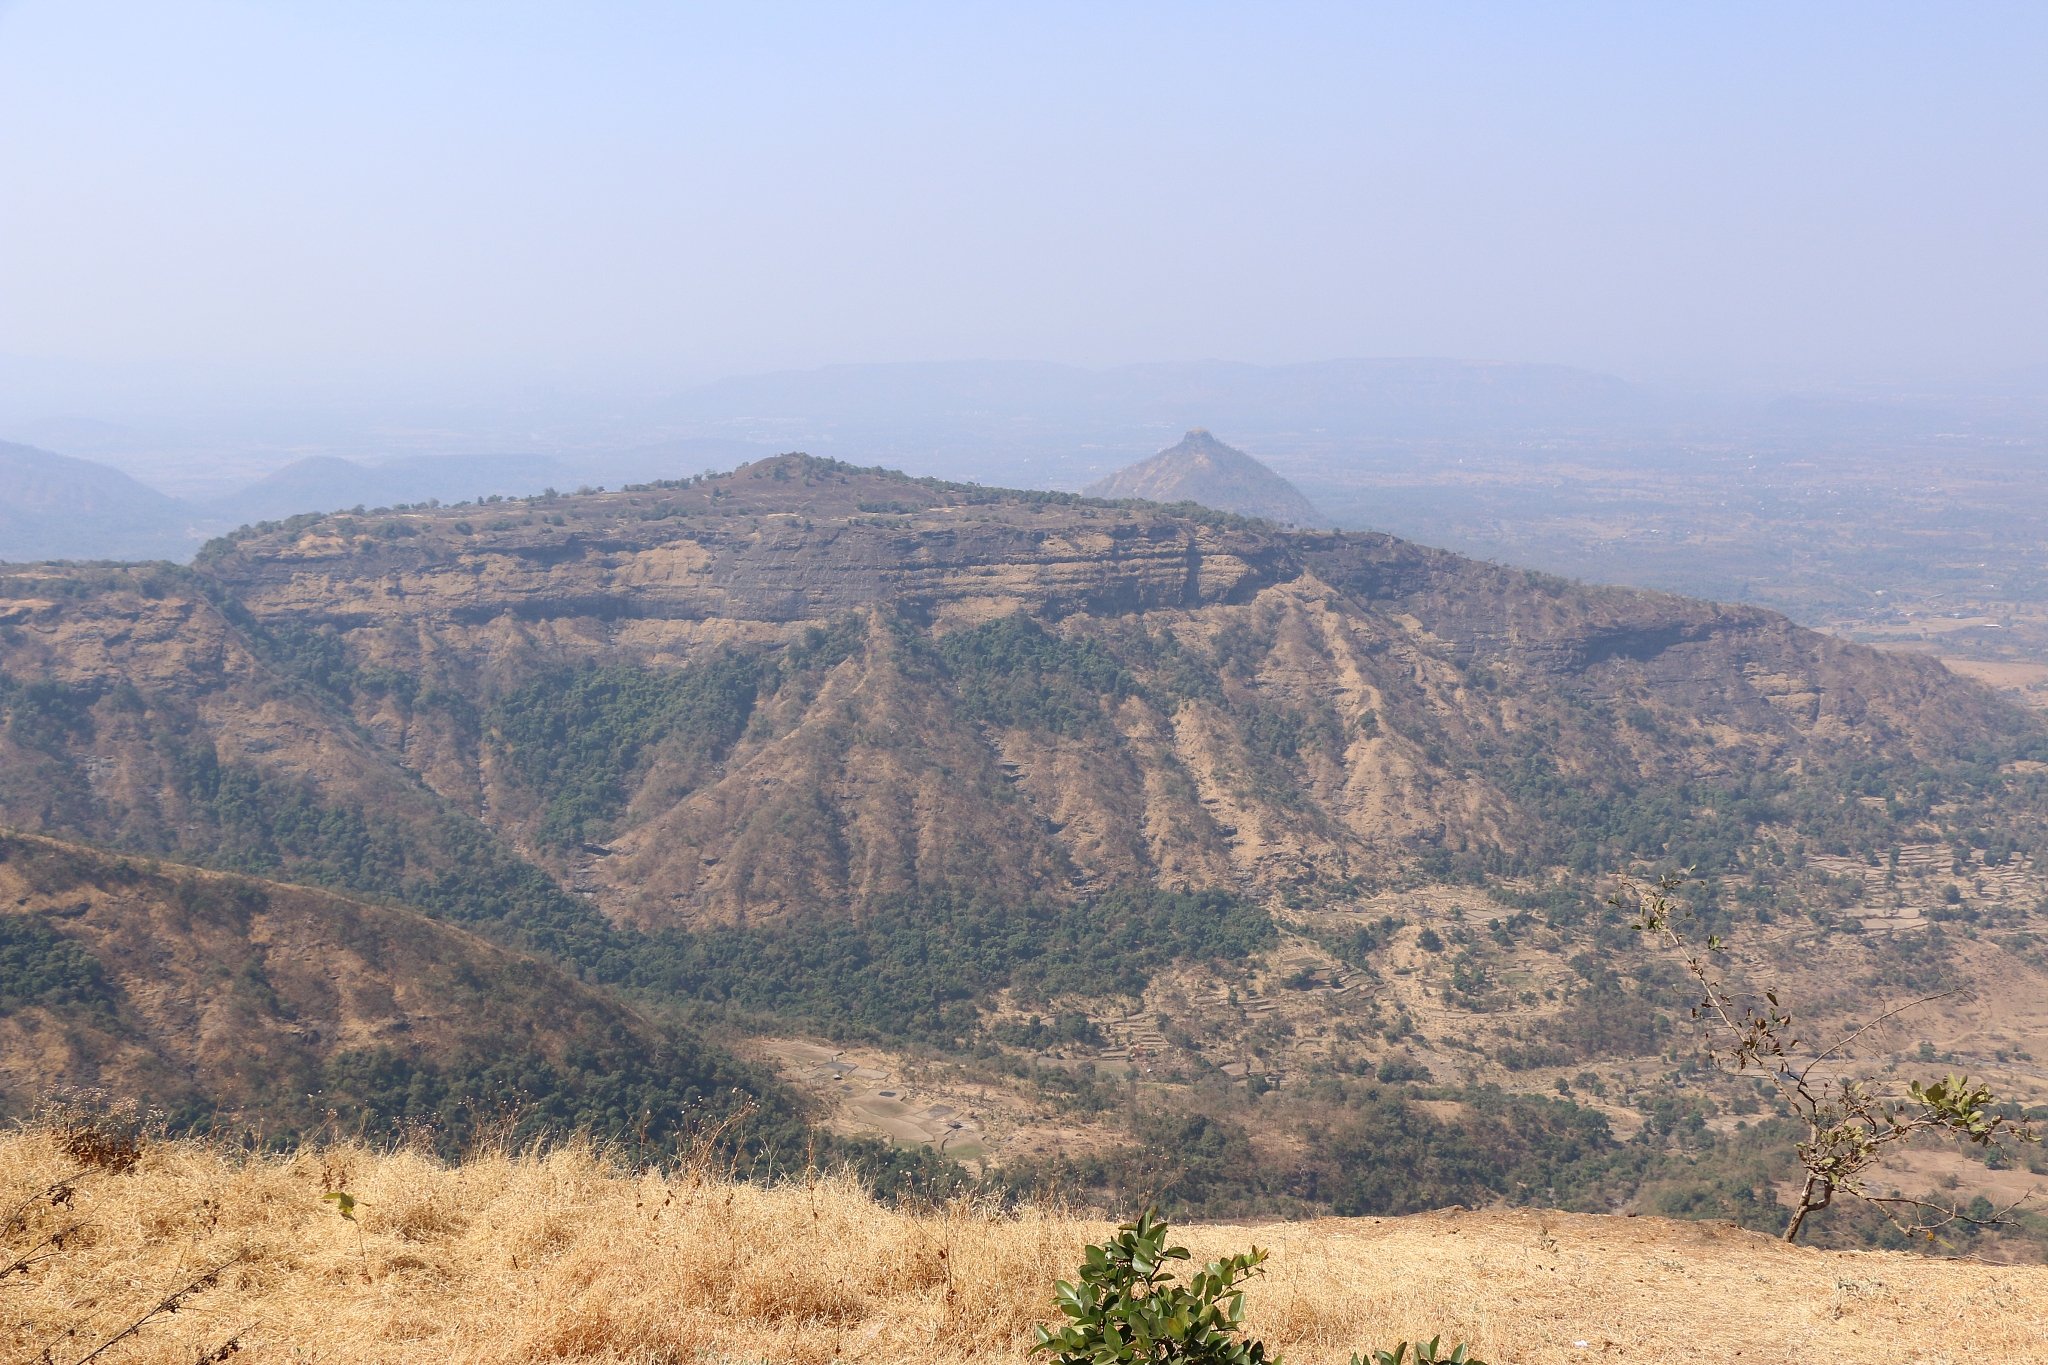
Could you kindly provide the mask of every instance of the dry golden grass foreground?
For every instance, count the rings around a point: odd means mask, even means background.
[[[127,1172],[84,1171],[45,1133],[0,1137],[0,1216],[22,1204],[0,1264],[28,1257],[0,1286],[5,1359],[73,1365],[183,1286],[218,1268],[211,1284],[96,1357],[97,1362],[638,1362],[1023,1360],[1031,1326],[1049,1314],[1051,1286],[1109,1226],[1046,1209],[1005,1216],[965,1203],[920,1214],[891,1211],[842,1178],[760,1189],[699,1171],[636,1174],[586,1146],[486,1155],[452,1167],[419,1155],[336,1146],[253,1160],[198,1143],[156,1144]],[[1352,1351],[1441,1332],[1496,1362],[2048,1361],[2048,1270],[1793,1248],[1727,1226],[1514,1210],[1182,1230],[1199,1260],[1257,1243],[1273,1248],[1270,1272],[1249,1295],[1254,1330],[1301,1365],[1348,1360]],[[339,1188],[359,1198],[353,1225],[321,1196]]]

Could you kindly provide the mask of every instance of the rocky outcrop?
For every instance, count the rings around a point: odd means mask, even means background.
[[[826,619],[883,600],[908,612],[941,614],[974,603],[1012,604],[1055,619],[1069,614],[1114,615],[1243,600],[1292,570],[1285,542],[1265,533],[1221,530],[1153,513],[1082,510],[1060,514],[938,506],[920,509],[914,518],[814,514],[758,493],[745,512],[706,511],[641,523],[634,515],[647,499],[619,493],[581,500],[578,523],[558,528],[526,519],[489,538],[452,533],[453,515],[407,515],[384,523],[417,529],[415,535],[387,540],[336,537],[323,525],[286,542],[255,541],[213,564],[211,572],[261,617],[283,615],[350,628],[417,621],[437,626],[477,626],[505,617],[528,623],[561,620],[783,623]]]

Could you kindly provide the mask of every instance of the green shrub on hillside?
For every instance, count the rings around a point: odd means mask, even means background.
[[[633,1137],[655,1154],[673,1153],[706,1118],[726,1115],[747,1104],[755,1107],[742,1140],[792,1139],[795,1121],[792,1108],[756,1075],[687,1041],[651,1048],[632,1038],[620,1037],[572,1052],[557,1062],[512,1047],[493,1057],[465,1055],[440,1064],[383,1046],[337,1054],[322,1067],[318,1103],[333,1110],[348,1129],[380,1138],[427,1132],[436,1148],[449,1156],[463,1151],[484,1131],[517,1144],[540,1136],[586,1130],[617,1141]]]
[[[1350,1108],[1327,1132],[1324,1146],[1333,1169],[1328,1196],[1337,1215],[1404,1214],[1458,1203],[1475,1204],[1501,1198],[1555,1204],[1574,1193],[1617,1147],[1603,1115],[1568,1102],[1479,1090],[1465,1093],[1473,1112],[1454,1123],[1439,1122],[1414,1105],[1385,1093]]]

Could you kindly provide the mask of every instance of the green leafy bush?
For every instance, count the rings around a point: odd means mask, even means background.
[[[1383,1084],[1398,1084],[1410,1082],[1432,1083],[1434,1078],[1428,1067],[1420,1063],[1398,1058],[1388,1058],[1381,1063],[1377,1070],[1377,1079]]]
[[[1256,1273],[1268,1253],[1258,1248],[1207,1264],[1184,1285],[1174,1283],[1166,1268],[1170,1261],[1191,1259],[1187,1248],[1167,1244],[1169,1225],[1149,1210],[1134,1223],[1121,1225],[1115,1238],[1087,1248],[1077,1284],[1061,1281],[1055,1286],[1055,1302],[1068,1321],[1057,1328],[1038,1327],[1032,1351],[1055,1354],[1060,1365],[1119,1365],[1123,1362],[1200,1362],[1218,1365],[1258,1365],[1271,1360],[1262,1341],[1240,1339],[1244,1311],[1242,1283]]]
[[[999,1043],[1024,1048],[1043,1049],[1066,1043],[1077,1043],[1098,1046],[1103,1045],[1104,1039],[1098,1026],[1084,1014],[1071,1012],[1057,1014],[1047,1021],[1034,1014],[1027,1022],[1008,1020],[997,1021],[988,1031]]]

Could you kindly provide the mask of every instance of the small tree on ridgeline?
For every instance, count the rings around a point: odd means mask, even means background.
[[[1820,1074],[1824,1067],[1838,1066],[1853,1042],[1899,1016],[1954,992],[1930,995],[1887,1010],[1868,1023],[1808,1053],[1775,989],[1762,992],[1762,1010],[1737,998],[1711,960],[1725,948],[1717,934],[1693,943],[1682,932],[1693,912],[1672,896],[1691,879],[1688,873],[1668,873],[1650,883],[1626,877],[1608,903],[1632,915],[1631,927],[1680,960],[1700,992],[1690,1016],[1701,1025],[1708,1061],[1725,1074],[1745,1074],[1753,1068],[1767,1075],[1808,1135],[1795,1146],[1804,1184],[1782,1240],[1795,1242],[1809,1215],[1829,1207],[1839,1193],[1869,1204],[1907,1237],[1933,1241],[1941,1228],[1959,1224],[1980,1227],[2010,1225],[2012,1208],[1977,1210],[1910,1197],[1878,1195],[1869,1188],[1865,1174],[1918,1137],[1930,1135],[2003,1151],[2003,1139],[2038,1143],[2037,1132],[1997,1113],[1999,1102],[1987,1086],[1955,1074],[1930,1083],[1910,1082],[1904,1092],[1864,1080]]]

